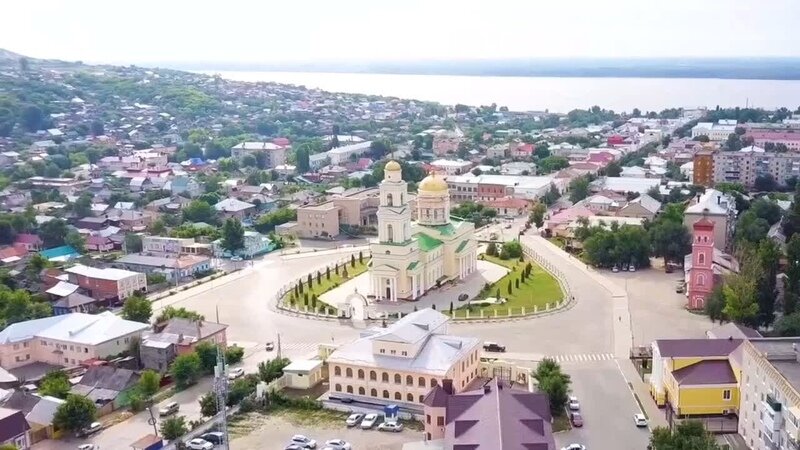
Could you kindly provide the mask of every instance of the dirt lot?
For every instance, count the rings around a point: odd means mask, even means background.
[[[232,439],[231,446],[232,450],[257,448],[282,450],[293,434],[302,434],[316,440],[319,448],[324,446],[325,441],[332,439],[343,439],[351,443],[354,450],[400,450],[404,443],[423,440],[422,432],[406,429],[399,433],[380,432],[376,430],[362,430],[358,428],[347,428],[344,423],[345,415],[323,410],[324,411],[295,412],[284,411],[267,415],[256,413],[248,414],[230,425],[229,429]]]

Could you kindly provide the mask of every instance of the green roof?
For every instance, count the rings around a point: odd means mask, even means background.
[[[455,252],[458,253],[462,251],[465,248],[469,241],[468,240],[467,238],[460,243]]]
[[[440,240],[427,235],[423,233],[417,233],[416,236],[417,237],[420,249],[427,252],[431,251],[440,246],[443,242]]]
[[[418,263],[418,261],[414,261],[408,265],[407,270],[413,270],[417,267]]]

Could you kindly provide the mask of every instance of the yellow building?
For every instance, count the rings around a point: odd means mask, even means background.
[[[650,381],[650,392],[659,407],[670,408],[672,413],[679,418],[697,416],[738,414],[739,402],[739,388],[741,377],[743,339],[672,339],[655,341],[652,345],[653,353],[653,363]]]
[[[465,278],[477,270],[477,243],[474,233],[474,226],[471,222],[452,220],[450,216],[450,200],[447,182],[441,176],[431,174],[419,183],[416,201],[416,218],[410,206],[406,182],[402,179],[401,166],[393,160],[385,165],[384,178],[380,185],[380,205],[377,212],[379,238],[371,245],[372,265],[370,270],[371,292],[379,300],[397,301],[401,299],[415,300],[443,282]]]

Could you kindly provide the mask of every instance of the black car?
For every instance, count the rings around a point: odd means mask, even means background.
[[[469,299],[469,295],[465,293],[463,293],[458,296],[458,301],[461,302],[465,301]]]
[[[223,443],[223,439],[224,437],[223,433],[219,432],[210,432],[200,436],[200,438],[209,442],[216,445],[221,444]]]
[[[492,342],[485,342],[483,346],[483,349],[488,352],[505,352],[506,348],[506,347],[496,343]]]

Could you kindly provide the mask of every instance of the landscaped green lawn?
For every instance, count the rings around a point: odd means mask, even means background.
[[[339,264],[339,275],[336,274],[333,267],[330,271],[330,279],[327,279],[325,270],[320,271],[320,282],[317,282],[317,272],[312,273],[312,280],[311,287],[309,290],[307,274],[303,276],[303,293],[299,294],[295,299],[295,305],[304,306],[305,293],[308,293],[308,306],[312,309],[312,304],[311,300],[315,294],[317,298],[317,308],[327,305],[320,300],[321,295],[331,290],[354,277],[367,271],[369,259],[368,255],[363,255],[363,262],[359,262],[359,258],[355,256],[355,266],[353,267],[349,261],[345,264]],[[293,290],[286,294],[284,300],[288,303],[294,292]],[[346,264],[347,278],[344,277],[344,267]]]
[[[488,289],[480,293],[476,299],[483,299],[489,297],[496,297],[499,288],[501,297],[507,300],[506,304],[485,306],[472,306],[470,310],[470,317],[477,317],[482,309],[485,316],[492,315],[496,309],[498,315],[506,315],[509,307],[515,315],[521,313],[521,308],[525,308],[526,313],[532,312],[536,306],[541,311],[549,302],[551,307],[563,299],[563,293],[558,282],[554,277],[539,266],[531,261],[521,262],[517,259],[503,260],[497,257],[482,255],[484,260],[506,267],[511,271]],[[520,281],[520,287],[516,287],[516,280],[521,278],[522,273],[528,262],[532,265],[531,275],[524,281]],[[458,317],[464,317],[466,313],[466,306],[455,311]],[[507,288],[510,280],[512,288],[510,295]]]

